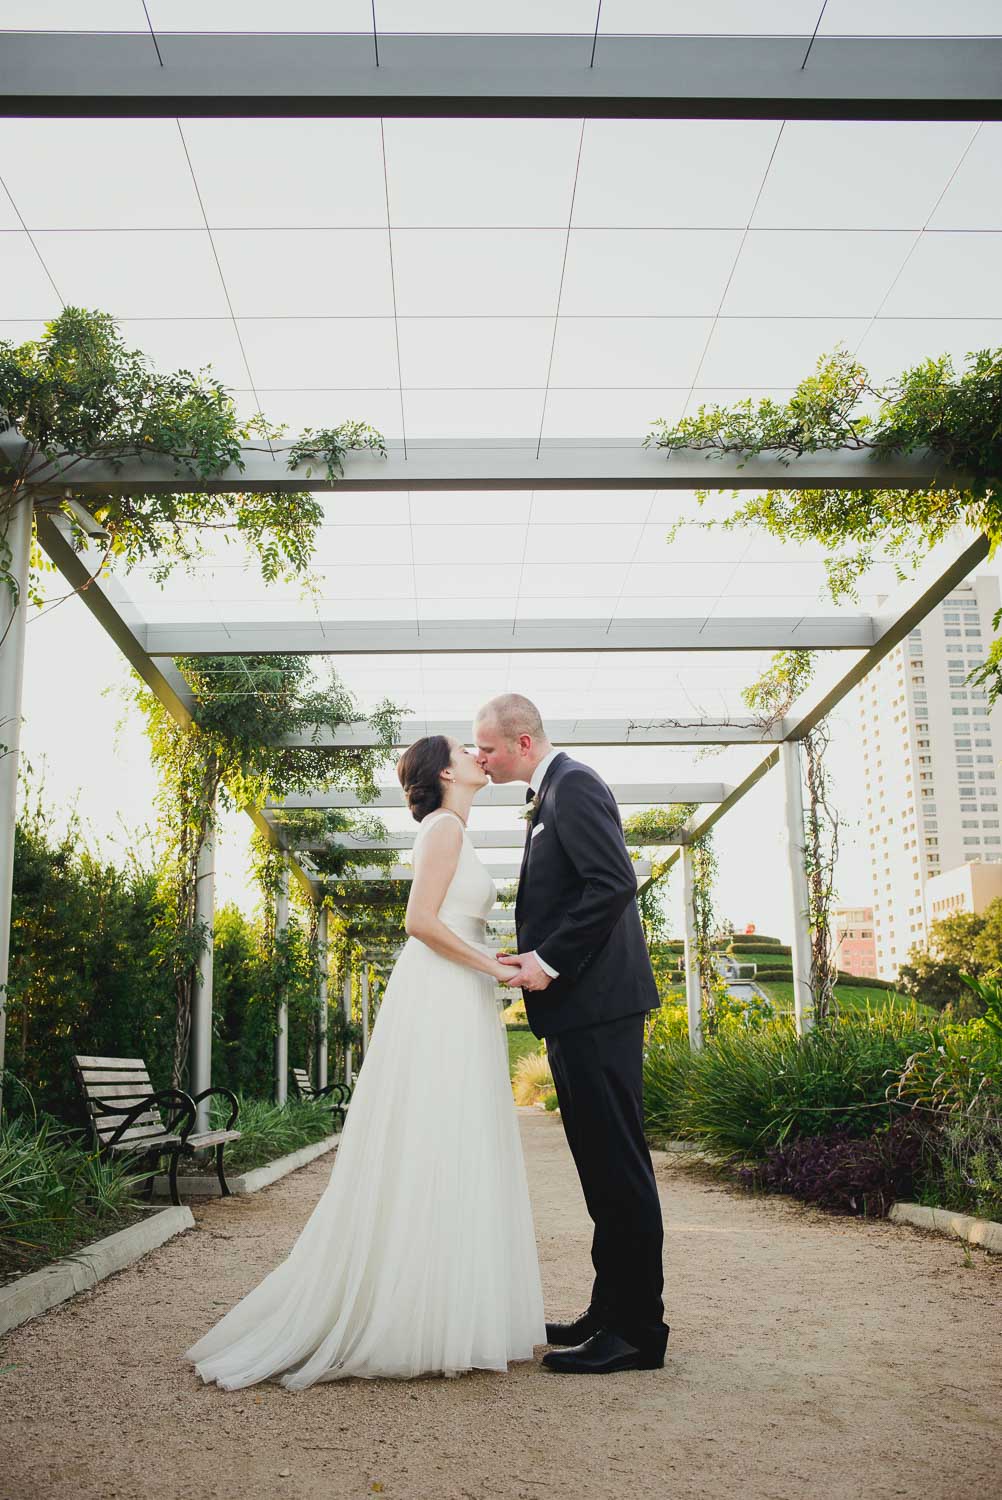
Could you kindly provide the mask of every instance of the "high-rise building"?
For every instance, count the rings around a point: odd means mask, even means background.
[[[858,907],[839,906],[832,910],[833,941],[832,946],[832,957],[838,969],[846,973],[862,977],[873,977],[877,975],[874,915],[872,906]]]
[[[927,928],[925,885],[929,877],[971,860],[994,862],[1002,859],[997,764],[1002,751],[1002,702],[989,712],[986,690],[965,685],[966,674],[984,660],[993,637],[992,618],[999,605],[999,578],[985,573],[958,585],[942,603],[871,671],[858,688],[864,767],[866,827],[873,879],[873,904],[877,975],[894,979],[913,945],[925,943]]]

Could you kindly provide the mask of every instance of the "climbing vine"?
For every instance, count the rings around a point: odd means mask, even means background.
[[[331,730],[363,718],[351,696],[330,667],[325,685],[316,676],[309,657],[271,656],[178,658],[178,664],[193,693],[192,724],[183,728],[139,679],[133,695],[144,713],[153,761],[159,775],[158,812],[165,857],[163,864],[164,898],[169,917],[160,935],[160,955],[173,976],[177,1006],[173,1066],[175,1083],[183,1082],[190,1036],[191,1002],[198,979],[198,961],[209,936],[204,924],[196,921],[195,886],[199,847],[217,823],[217,807],[254,808],[266,799],[333,786],[352,789],[364,799],[375,796],[375,772],[389,754],[396,735],[398,710],[383,702],[367,721],[376,729],[376,746],[327,748],[285,745],[282,741],[314,725]],[[265,899],[266,958],[274,992],[292,1000],[313,980],[310,931],[291,921],[287,935],[279,939],[266,924],[273,921],[273,901]],[[254,872],[263,892],[273,897],[283,853],[256,845]],[[340,826],[345,817],[334,810],[314,820],[313,828]]]
[[[929,455],[941,470],[963,477],[962,489],[955,481],[919,489],[844,488],[786,491],[776,488],[748,497],[726,518],[697,523],[705,527],[759,525],[787,542],[818,542],[828,551],[825,563],[831,597],[857,597],[855,585],[879,551],[893,558],[900,578],[906,577],[899,558],[912,567],[959,522],[987,535],[992,555],[1002,537],[1002,348],[969,353],[967,367],[958,374],[950,355],[926,360],[880,388],[873,384],[864,366],[842,347],[818,359],[814,374],[801,382],[786,403],[746,400],[729,407],[705,406],[677,423],[657,422],[644,445],[736,456],[743,462],[768,452],[784,463],[805,454],[826,451],[860,451],[883,459],[918,453]],[[701,504],[709,490],[696,491]],[[673,538],[681,520],[668,533]]]
[[[811,937],[811,981],[815,1022],[822,1024],[838,1013],[834,991],[838,973],[832,955],[831,906],[834,898],[840,824],[831,796],[831,786],[824,759],[831,735],[824,719],[801,738],[807,793],[805,812],[805,861],[808,889],[808,920]],[[768,668],[741,695],[746,705],[763,715],[763,724],[770,725],[785,717],[796,698],[808,685],[816,668],[816,654],[809,651],[783,651],[775,654]]]
[[[126,347],[114,319],[106,313],[69,307],[46,324],[42,338],[17,345],[0,339],[0,433],[13,431],[23,442],[14,459],[0,465],[0,579],[14,608],[19,600],[19,584],[11,572],[10,522],[16,507],[27,499],[66,515],[76,546],[97,545],[96,577],[111,558],[127,570],[142,561],[161,583],[178,563],[189,563],[202,554],[209,531],[239,540],[257,557],[264,582],[298,579],[308,587],[316,586],[308,571],[324,512],[322,505],[308,490],[292,493],[133,493],[98,497],[83,510],[68,500],[52,500],[53,489],[71,486],[83,462],[101,462],[114,471],[127,460],[157,458],[172,467],[181,489],[191,474],[205,480],[231,467],[242,468],[241,447],[282,437],[285,430],[260,414],[243,422],[227,389],[207,371],[161,374],[151,370],[143,353]],[[366,423],[351,421],[315,432],[308,429],[289,451],[290,469],[306,461],[323,462],[328,480],[340,477],[347,452],[362,449],[385,455],[382,436]],[[41,575],[55,570],[35,542],[32,547],[28,584],[31,603],[42,605]]]

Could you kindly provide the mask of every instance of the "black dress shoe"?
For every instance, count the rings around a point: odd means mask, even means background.
[[[664,1348],[657,1352],[643,1352],[616,1335],[605,1330],[600,1330],[578,1347],[551,1351],[543,1356],[542,1363],[546,1368],[562,1373],[589,1373],[604,1374],[631,1370],[662,1369],[664,1362]]]
[[[570,1323],[546,1323],[546,1342],[551,1345],[568,1346],[578,1346],[600,1330],[600,1325],[590,1309]]]

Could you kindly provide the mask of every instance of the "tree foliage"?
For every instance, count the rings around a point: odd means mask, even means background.
[[[1002,980],[1002,898],[995,898],[982,913],[956,912],[931,923],[926,945],[912,947],[908,962],[900,968],[900,983],[907,993],[919,1001],[940,1010],[948,1008],[956,1015],[982,1015],[985,1007],[961,978],[965,973],[977,979]]]

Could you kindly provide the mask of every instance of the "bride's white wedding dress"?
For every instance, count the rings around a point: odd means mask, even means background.
[[[546,1337],[539,1269],[524,1163],[509,1077],[505,1035],[492,977],[446,959],[412,936],[407,940],[390,977],[346,1118],[330,1180],[288,1256],[185,1353],[204,1380],[232,1390],[278,1375],[289,1390],[344,1377],[412,1377],[427,1373],[455,1374],[474,1368],[506,1370],[508,1361],[529,1359]],[[459,862],[438,917],[468,943],[487,949],[485,923],[497,889],[464,830]],[[421,821],[414,845],[438,818],[456,815],[442,809]]]

